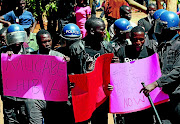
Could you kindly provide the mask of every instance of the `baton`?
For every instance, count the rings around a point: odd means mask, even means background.
[[[149,94],[148,95],[148,99],[155,112],[157,118],[159,122],[159,124],[163,124],[156,109],[154,103],[153,103],[151,98]],[[145,86],[144,82],[140,83],[143,85],[144,88]]]

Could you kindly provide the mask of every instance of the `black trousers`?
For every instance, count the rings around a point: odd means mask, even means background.
[[[169,95],[170,99],[170,101],[166,103],[161,104],[157,106],[156,107],[157,111],[158,111],[160,118],[163,122],[163,124],[180,124],[180,95]]]
[[[170,108],[171,112],[169,116],[170,116],[170,120],[172,124],[180,124],[180,95],[179,94],[177,95],[169,95],[170,99]]]
[[[109,99],[108,99],[98,107],[93,113],[90,119],[86,121],[78,123],[79,124],[88,124],[89,121],[91,121],[91,124],[108,124],[108,119],[109,105]]]
[[[15,100],[4,97],[3,98],[3,106],[4,120],[4,124],[26,124],[28,123],[28,119],[26,111],[26,109],[24,101],[15,101]]]
[[[131,113],[125,114],[120,114],[122,115],[118,114],[115,116],[117,116],[116,119],[117,124],[154,124],[155,118],[154,118],[155,116],[153,111],[150,107],[149,109],[144,110]]]
[[[66,124],[75,124],[74,116],[73,111],[72,105],[70,105],[66,102],[56,102],[48,101],[47,104],[47,118],[45,124],[55,124],[63,122]]]

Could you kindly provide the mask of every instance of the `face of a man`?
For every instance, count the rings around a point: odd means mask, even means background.
[[[148,13],[152,18],[154,13],[155,13],[156,9],[156,7],[154,5],[152,5],[148,7]]]
[[[132,39],[132,44],[136,49],[136,51],[140,51],[145,41],[145,36],[144,32],[134,32],[132,35],[131,41]]]
[[[52,46],[52,40],[50,35],[48,34],[42,34],[41,36],[40,34],[41,44],[43,49],[50,50]]]
[[[9,51],[13,51],[14,54],[18,54],[20,52],[21,48],[21,45],[24,43],[20,42],[22,43],[16,43],[9,46],[7,47],[11,50]]]
[[[105,29],[105,24],[99,21],[98,24],[98,25],[95,30],[94,32],[94,36],[98,39],[104,40],[103,39],[104,37],[106,32]]]
[[[124,11],[122,13],[121,11],[121,16],[122,18],[126,18],[127,20],[131,20],[132,15],[131,8],[129,7],[125,7]]]
[[[26,5],[26,1],[24,0],[20,0],[20,1],[19,5],[20,9],[24,10]]]

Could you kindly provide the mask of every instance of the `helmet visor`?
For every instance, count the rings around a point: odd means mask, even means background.
[[[163,29],[167,29],[168,27],[167,22],[161,21],[160,19],[156,19],[158,20],[155,20],[154,33],[161,34]]]
[[[78,40],[82,38],[82,34],[81,34],[78,36],[74,36],[68,35],[70,36],[63,36],[61,33],[59,36],[64,39],[71,41],[72,40]]]
[[[7,37],[7,42],[6,40],[7,44],[7,45],[11,45],[17,43],[23,42],[27,42],[28,40],[26,31],[18,31],[16,32],[12,32],[7,34],[6,39]]]

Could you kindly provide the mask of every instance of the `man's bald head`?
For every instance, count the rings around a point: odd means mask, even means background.
[[[127,18],[125,19],[130,20],[131,18],[131,12],[132,14],[131,9],[129,6],[124,5],[120,7],[120,17],[123,18]]]

